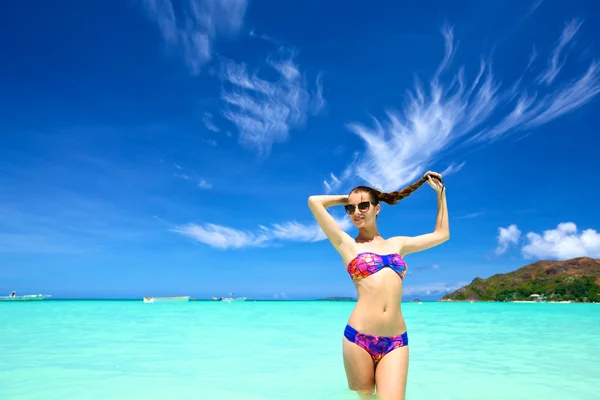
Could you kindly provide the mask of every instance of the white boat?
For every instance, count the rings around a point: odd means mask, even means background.
[[[246,301],[246,297],[242,297],[234,298],[230,292],[229,297],[221,298],[220,297],[219,301],[231,303],[230,302]]]
[[[167,302],[188,302],[190,298],[190,296],[174,296],[172,297],[144,297],[143,299],[144,303],[148,303]]]
[[[34,295],[10,296],[0,296],[0,301],[39,301],[43,300],[48,297],[50,297],[50,295],[38,294]]]
[[[245,301],[246,299],[246,297],[241,297],[237,298],[224,298],[219,301],[226,302],[230,302]]]

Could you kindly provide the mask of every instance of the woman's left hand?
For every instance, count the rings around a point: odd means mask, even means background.
[[[443,190],[444,185],[441,180],[442,179],[442,175],[438,173],[430,171],[429,171],[424,175],[427,176],[427,181],[430,186],[437,192],[439,193]],[[437,178],[439,179],[434,179]]]

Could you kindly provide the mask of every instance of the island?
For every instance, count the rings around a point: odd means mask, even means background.
[[[315,299],[318,301],[348,301],[352,302],[356,301],[356,299],[351,297],[344,297],[332,296],[330,297]]]
[[[485,279],[476,277],[470,284],[443,296],[439,301],[463,301],[520,302],[524,301],[535,302],[600,302],[600,260],[587,257],[580,257],[563,261],[541,260],[525,266],[509,273],[497,274]]]

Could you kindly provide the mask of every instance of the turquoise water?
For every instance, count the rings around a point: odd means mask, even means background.
[[[354,304],[335,302],[195,302],[176,304],[145,304],[141,301],[44,301],[27,303],[0,303],[0,400],[55,399],[325,399],[356,399],[356,395],[348,390],[341,357],[342,332]],[[600,304],[422,303],[404,303],[403,308],[409,329],[410,357],[407,400],[502,399],[597,399],[600,380]]]

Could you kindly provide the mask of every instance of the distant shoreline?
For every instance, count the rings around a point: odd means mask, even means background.
[[[401,304],[414,303],[418,304],[429,303],[500,303],[505,304],[509,303],[520,304],[535,304],[539,303],[558,304],[600,304],[600,302],[563,301],[529,301],[525,300],[521,301],[516,300],[514,301],[476,300],[420,300],[416,299],[414,300],[403,300]],[[142,303],[144,299],[134,298],[52,298],[33,303],[55,302],[138,302]],[[270,302],[287,303],[310,302],[352,303],[358,301],[355,299],[337,299],[319,298],[317,299],[247,299],[244,303],[253,302],[260,302],[265,303]],[[190,299],[190,302],[220,303],[210,299]],[[1,303],[32,303],[30,302],[22,302],[0,302]]]
[[[442,303],[536,303],[534,304],[540,303],[563,304],[600,304],[600,303],[596,302],[569,301],[537,301],[519,300],[507,301],[485,300],[449,300],[445,299],[436,301]]]
[[[357,298],[347,297],[332,297],[330,298],[298,299],[258,299],[247,298],[245,302],[325,302],[357,302]],[[67,301],[126,301],[139,302],[143,301],[143,298],[91,298],[59,298],[53,297],[42,300],[43,302],[54,301],[54,302]],[[412,299],[410,300],[402,300],[402,303],[430,303],[439,302],[439,300],[426,300]],[[189,302],[215,302],[213,299],[207,298],[190,298]]]

